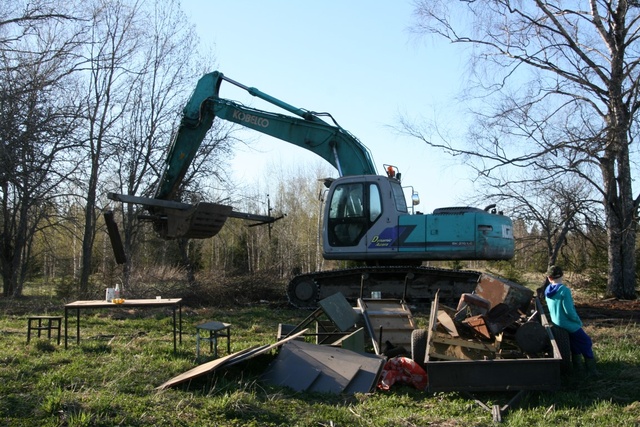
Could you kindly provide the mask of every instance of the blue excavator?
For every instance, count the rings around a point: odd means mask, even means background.
[[[203,140],[216,118],[228,121],[296,145],[317,154],[337,169],[339,177],[325,180],[328,191],[324,208],[322,231],[324,259],[359,261],[360,267],[300,274],[291,280],[286,291],[289,301],[296,307],[315,307],[318,301],[337,292],[354,299],[377,291],[386,298],[399,298],[416,304],[429,302],[439,290],[440,301],[456,301],[462,293],[473,292],[480,274],[474,271],[446,269],[422,266],[423,261],[460,260],[508,260],[514,256],[514,242],[511,219],[495,209],[495,204],[483,209],[468,207],[437,208],[432,214],[413,213],[407,204],[398,167],[384,164],[384,173],[379,175],[368,149],[353,135],[338,125],[331,115],[295,107],[258,90],[235,81],[216,71],[202,76],[183,111],[181,122],[172,142],[163,173],[153,199],[110,193],[109,198],[122,202],[142,204],[149,213],[145,217],[153,222],[155,230],[165,239],[188,238],[210,238],[218,233],[229,216],[267,223],[274,222],[276,218],[233,211],[231,206],[203,202],[193,205],[177,200],[181,183]],[[230,83],[292,115],[259,110],[219,96],[221,82]]]

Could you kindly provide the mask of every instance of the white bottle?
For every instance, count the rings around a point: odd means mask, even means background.
[[[114,294],[114,298],[117,299],[121,298],[120,295],[120,285],[118,284],[117,283],[115,289]]]

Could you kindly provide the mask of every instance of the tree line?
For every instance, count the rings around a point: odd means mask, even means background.
[[[194,27],[181,10],[178,1],[101,0],[57,2],[0,0],[0,198],[0,267],[5,298],[22,296],[25,285],[36,281],[68,281],[81,296],[119,281],[134,288],[136,280],[176,275],[192,286],[206,273],[225,274],[268,272],[282,279],[295,273],[337,267],[321,258],[319,239],[323,188],[317,180],[333,173],[320,164],[284,171],[249,190],[236,188],[217,167],[242,142],[237,128],[216,121],[185,179],[181,195],[183,202],[212,201],[231,205],[239,211],[268,214],[271,206],[287,216],[270,226],[250,227],[244,222],[230,219],[218,236],[207,240],[161,241],[139,215],[144,212],[134,205],[117,205],[105,198],[108,192],[152,197],[164,164],[164,158],[183,105],[200,75],[216,68],[213,53],[200,50]],[[496,201],[514,220],[518,254],[506,267],[512,271],[545,271],[548,264],[560,262],[600,284],[608,293],[623,298],[635,298],[637,252],[637,213],[640,197],[632,195],[632,148],[636,134],[637,92],[635,58],[622,47],[635,46],[637,6],[623,2],[597,2],[590,13],[560,9],[543,2],[520,11],[504,1],[415,3],[418,32],[438,34],[458,43],[475,43],[487,49],[475,57],[478,70],[483,60],[492,60],[506,81],[515,74],[525,89],[479,82],[476,88],[490,88],[492,106],[468,103],[478,108],[467,148],[432,139],[428,125],[403,122],[404,131],[433,146],[470,159],[483,184],[481,198]],[[475,18],[486,20],[486,34],[463,35],[448,17],[449,7],[461,6],[477,12],[476,5],[488,8]],[[121,267],[115,264],[102,216],[108,210],[115,211],[128,261]],[[601,35],[615,70],[583,51],[581,18],[595,26],[585,36]],[[526,64],[557,77],[521,75],[517,64]],[[537,40],[539,51],[531,52],[516,41]],[[584,76],[570,69],[571,64],[585,72],[584,63],[593,68]],[[496,24],[499,17],[509,18],[509,29]],[[615,28],[627,28],[624,34],[615,33]],[[573,58],[561,61],[563,52]]]
[[[4,296],[21,296],[24,284],[39,264],[62,258],[73,258],[72,271],[81,293],[87,293],[90,278],[96,267],[94,253],[101,228],[99,216],[107,208],[106,191],[139,194],[148,192],[153,186],[181,104],[189,91],[192,77],[210,68],[213,61],[206,52],[198,52],[194,28],[182,12],[178,1],[147,1],[105,0],[60,2],[43,0],[32,2],[2,0],[0,15],[0,116],[2,131],[0,192],[2,199],[0,246],[0,263]],[[190,177],[195,181],[212,167],[206,163]],[[222,155],[226,141],[222,133],[218,141],[210,141],[209,146],[218,145]],[[127,223],[128,239],[136,233]],[[61,243],[60,236],[69,236],[68,242]]]

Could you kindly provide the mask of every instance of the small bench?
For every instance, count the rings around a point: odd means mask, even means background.
[[[38,338],[40,338],[42,331],[47,331],[47,338],[51,339],[51,331],[57,331],[57,344],[60,345],[61,333],[61,328],[62,316],[29,316],[28,320],[27,343],[29,343],[31,338],[31,331],[38,331]]]
[[[199,358],[200,346],[200,341],[208,341],[210,344],[210,351],[213,352],[214,358],[217,358],[217,348],[218,338],[223,337],[227,337],[227,354],[231,354],[230,345],[230,332],[231,324],[215,321],[211,321],[196,326],[196,358]],[[209,338],[201,336],[201,331],[209,331]]]

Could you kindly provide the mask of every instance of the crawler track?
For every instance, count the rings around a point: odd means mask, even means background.
[[[292,279],[287,288],[287,295],[291,304],[299,308],[315,308],[318,301],[334,294],[339,291],[348,299],[354,301],[360,296],[369,297],[373,291],[380,291],[383,298],[404,298],[409,304],[417,306],[428,305],[438,290],[440,299],[444,304],[456,306],[461,293],[473,292],[480,276],[479,272],[467,270],[453,270],[428,267],[391,267],[366,267],[318,272],[299,275]]]

